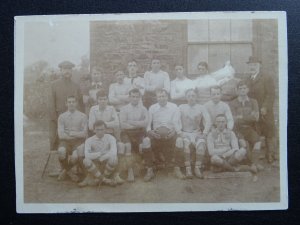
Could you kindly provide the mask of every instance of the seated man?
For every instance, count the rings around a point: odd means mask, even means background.
[[[226,128],[227,122],[225,114],[220,114],[216,116],[215,124],[216,128],[209,133],[207,137],[207,146],[211,164],[212,165],[218,168],[229,171],[235,171],[234,166],[238,165],[246,156],[246,148],[239,148],[238,144],[238,140],[234,132]]]
[[[104,91],[100,91],[96,93],[98,105],[92,106],[90,110],[89,116],[89,120],[88,124],[89,126],[89,130],[92,131],[94,130],[94,125],[95,121],[99,120],[103,120],[106,124],[107,129],[105,133],[113,134],[117,137],[118,137],[119,123],[118,115],[117,115],[116,111],[113,106],[111,106],[107,105],[108,99],[107,95]]]
[[[85,139],[87,135],[87,116],[76,109],[77,103],[77,99],[73,96],[68,96],[66,103],[68,110],[60,115],[58,119],[58,128],[59,146],[58,150],[59,160],[62,170],[58,177],[58,180],[64,180],[68,175],[73,181],[78,182],[79,178],[73,173],[72,173],[71,169],[78,161],[79,154],[83,152],[83,146]],[[71,155],[70,160],[69,155]]]
[[[178,105],[187,103],[186,102],[186,90],[191,89],[189,88],[194,88],[194,83],[191,79],[187,78],[185,74],[184,75],[184,70],[183,66],[178,64],[178,65],[175,66],[175,71],[176,77],[175,79],[171,81],[171,87],[170,94],[172,101]]]
[[[176,143],[176,147],[185,149],[184,150],[186,173],[186,178],[192,178],[191,165],[191,146],[195,147],[196,151],[196,159],[194,171],[197,178],[203,178],[202,172],[203,166],[203,161],[205,156],[206,146],[206,138],[211,126],[210,116],[205,108],[201,105],[197,104],[197,95],[194,89],[190,89],[186,91],[186,98],[189,104],[183,104],[179,106],[181,114],[182,131],[181,136],[177,138]],[[204,129],[202,133],[201,126],[203,123]]]
[[[85,158],[83,162],[85,167],[88,172],[88,176],[78,185],[82,187],[88,185],[95,185],[99,184],[99,185],[103,183],[111,186],[115,186],[115,181],[111,177],[118,162],[117,153],[117,149],[116,140],[113,136],[109,134],[105,134],[106,128],[106,124],[101,120],[99,120],[94,123],[94,129],[95,135],[87,139],[85,143]],[[101,172],[98,167],[99,165],[104,164],[105,168],[102,176]],[[88,177],[89,176],[93,178],[93,182],[89,182]]]
[[[147,109],[153,104],[155,104],[156,100],[156,90],[159,89],[165,89],[169,94],[170,90],[170,81],[169,74],[161,69],[161,63],[159,59],[155,58],[153,58],[151,62],[151,69],[150,71],[146,71],[144,75],[145,89],[144,100],[143,98],[144,105]]]
[[[138,88],[131,89],[129,93],[130,102],[129,104],[121,108],[120,115],[120,125],[122,130],[121,133],[121,140],[124,144],[124,148],[120,147],[118,150],[118,156],[120,164],[124,161],[124,154],[126,163],[125,167],[128,171],[127,181],[132,182],[134,181],[134,175],[132,165],[132,150],[139,151],[140,145],[142,143],[143,139],[146,135],[145,130],[148,123],[148,114],[147,110],[143,105],[139,103],[141,99],[141,94]]]
[[[253,147],[252,156],[253,163],[257,163],[259,155],[261,148],[261,140],[258,134],[255,129],[257,121],[259,120],[259,110],[257,101],[248,97],[249,89],[245,81],[240,81],[237,87],[237,91],[238,97],[234,100],[230,104],[235,122],[235,130],[239,138],[240,139],[244,139],[249,142],[251,150]]]
[[[226,116],[227,124],[227,129],[228,129],[232,130],[234,126],[234,121],[231,110],[227,103],[221,101],[222,94],[220,86],[214,86],[210,88],[210,100],[204,104],[204,106],[207,110],[210,115],[211,121],[215,121],[217,115],[222,114],[223,114]]]
[[[129,103],[129,90],[131,89],[132,85],[124,82],[125,75],[123,71],[117,71],[116,75],[115,73],[117,83],[112,83],[109,88],[109,94],[108,99],[109,97],[109,103],[114,106],[117,111],[120,111],[121,107]]]
[[[180,135],[181,131],[181,127],[180,114],[178,107],[174,103],[168,102],[168,92],[163,89],[158,89],[156,93],[157,99],[157,103],[151,106],[149,110],[149,120],[147,130],[148,137],[143,140],[143,154],[147,170],[147,174],[144,178],[145,181],[150,181],[154,176],[153,169],[152,152],[153,152],[156,160],[164,164],[166,159],[170,163],[173,155],[175,159],[175,165],[174,169],[175,175],[179,178],[184,178],[184,177],[180,170],[180,166],[181,152],[177,149],[174,150],[177,135]]]

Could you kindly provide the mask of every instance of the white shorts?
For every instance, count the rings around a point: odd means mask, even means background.
[[[183,138],[187,138],[191,143],[192,144],[195,146],[197,145],[195,144],[201,143],[205,143],[206,141],[201,132],[182,132],[182,136]]]

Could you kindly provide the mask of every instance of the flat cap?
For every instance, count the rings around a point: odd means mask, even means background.
[[[58,66],[60,68],[71,68],[75,67],[75,65],[69,61],[65,61],[61,62]]]
[[[252,63],[260,63],[261,65],[261,59],[260,61],[257,57],[251,56],[250,56],[248,61],[247,64]]]

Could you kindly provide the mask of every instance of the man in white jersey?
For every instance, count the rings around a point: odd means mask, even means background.
[[[170,93],[171,99],[174,103],[178,105],[186,103],[186,95],[185,97],[186,90],[191,89],[189,88],[194,88],[194,82],[190,79],[185,76],[183,66],[178,64],[178,65],[175,66],[175,71],[176,77],[175,79],[171,81],[171,88]]]
[[[144,95],[145,89],[145,85],[144,78],[138,76],[137,71],[138,71],[137,62],[134,60],[132,60],[128,62],[127,68],[128,72],[128,76],[124,78],[124,83],[130,85],[131,87],[130,89],[136,88],[140,91],[141,95]]]

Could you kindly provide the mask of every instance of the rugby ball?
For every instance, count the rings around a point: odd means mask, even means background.
[[[160,126],[162,127],[159,127],[154,131],[161,136],[163,138],[167,137],[168,133],[169,135],[170,129],[164,126]]]

